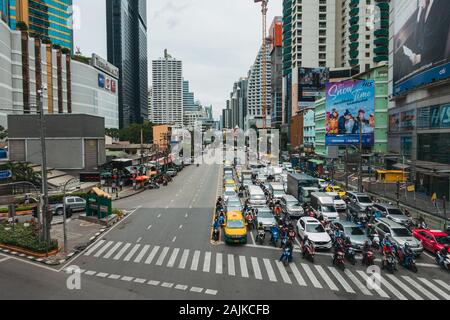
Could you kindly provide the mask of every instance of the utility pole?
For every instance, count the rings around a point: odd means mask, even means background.
[[[358,184],[358,192],[362,192],[363,186],[362,170],[363,164],[363,131],[362,127],[363,123],[360,117],[359,118],[359,129],[360,133],[359,142],[359,154],[360,158],[359,165]]]
[[[349,183],[348,166],[348,157],[349,159],[348,154],[349,156],[348,150],[348,146],[346,146],[346,152],[345,169],[345,177],[346,189],[347,191],[349,187]]]
[[[42,239],[44,242],[48,244],[50,240],[50,234],[51,218],[48,213],[48,195],[47,172],[46,145],[45,135],[46,127],[45,122],[45,118],[43,106],[43,95],[46,90],[45,88],[41,88],[38,92],[37,98],[38,102],[39,113],[40,123],[40,135],[42,160],[41,167],[42,193],[42,208],[41,210],[43,226]]]

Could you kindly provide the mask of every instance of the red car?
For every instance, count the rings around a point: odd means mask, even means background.
[[[414,237],[422,242],[424,249],[429,251],[435,254],[439,251],[443,249],[445,245],[450,245],[450,236],[445,232],[433,230],[420,229],[416,229],[412,232]],[[450,254],[450,247],[449,252]]]

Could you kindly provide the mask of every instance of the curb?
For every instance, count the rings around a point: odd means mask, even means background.
[[[7,255],[12,256],[19,257],[30,261],[39,263],[44,264],[48,266],[56,266],[61,265],[67,262],[73,258],[77,254],[83,251],[85,249],[76,249],[69,253],[65,259],[55,260],[48,258],[39,258],[14,251],[6,249],[0,248],[0,252]],[[128,212],[124,212],[124,215],[120,218],[119,218],[112,224],[108,227],[103,228],[97,233],[92,237],[91,237],[87,243],[83,245],[86,248],[98,239],[98,238],[112,227],[124,219],[124,218],[130,214]]]
[[[147,189],[143,188],[145,189],[140,189],[140,190],[132,194],[117,198],[114,198],[114,196],[112,200],[113,202],[118,201],[124,199],[129,198],[136,195],[141,193],[147,190]]]

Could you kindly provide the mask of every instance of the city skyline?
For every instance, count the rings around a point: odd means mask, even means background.
[[[251,1],[230,0],[225,3],[219,1],[203,0],[168,0],[164,1],[147,1],[148,31],[148,57],[149,61],[160,58],[163,51],[167,48],[172,55],[183,61],[184,72],[185,78],[190,80],[191,90],[204,105],[213,105],[215,118],[218,119],[227,98],[230,84],[243,76],[253,63],[255,54],[259,50],[261,43],[261,31],[260,24],[261,16],[260,7]],[[79,18],[75,17],[74,48],[79,47],[84,55],[88,56],[94,52],[106,58],[106,21],[104,15],[98,15],[98,12],[105,12],[105,1],[74,0],[74,12],[79,14]],[[274,3],[269,8],[268,20],[272,20],[274,16],[281,15],[281,8]],[[253,27],[244,28],[238,23],[228,23],[232,21],[246,21],[246,25]],[[211,82],[211,70],[216,74],[215,80]],[[192,50],[192,47],[204,46],[203,50]],[[151,65],[149,65],[149,79],[151,75]],[[196,20],[192,18],[195,14]]]

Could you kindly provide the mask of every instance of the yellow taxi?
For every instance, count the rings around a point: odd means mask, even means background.
[[[224,235],[225,243],[230,244],[247,244],[247,226],[243,214],[239,211],[231,211],[226,214],[226,218],[224,230]]]
[[[341,187],[337,186],[329,186],[325,188],[326,193],[327,192],[331,192],[336,193],[342,198],[346,196],[346,193]]]
[[[227,188],[233,188],[236,192],[237,190],[238,189],[236,184],[234,180],[230,179],[226,180],[225,179],[224,187]]]

